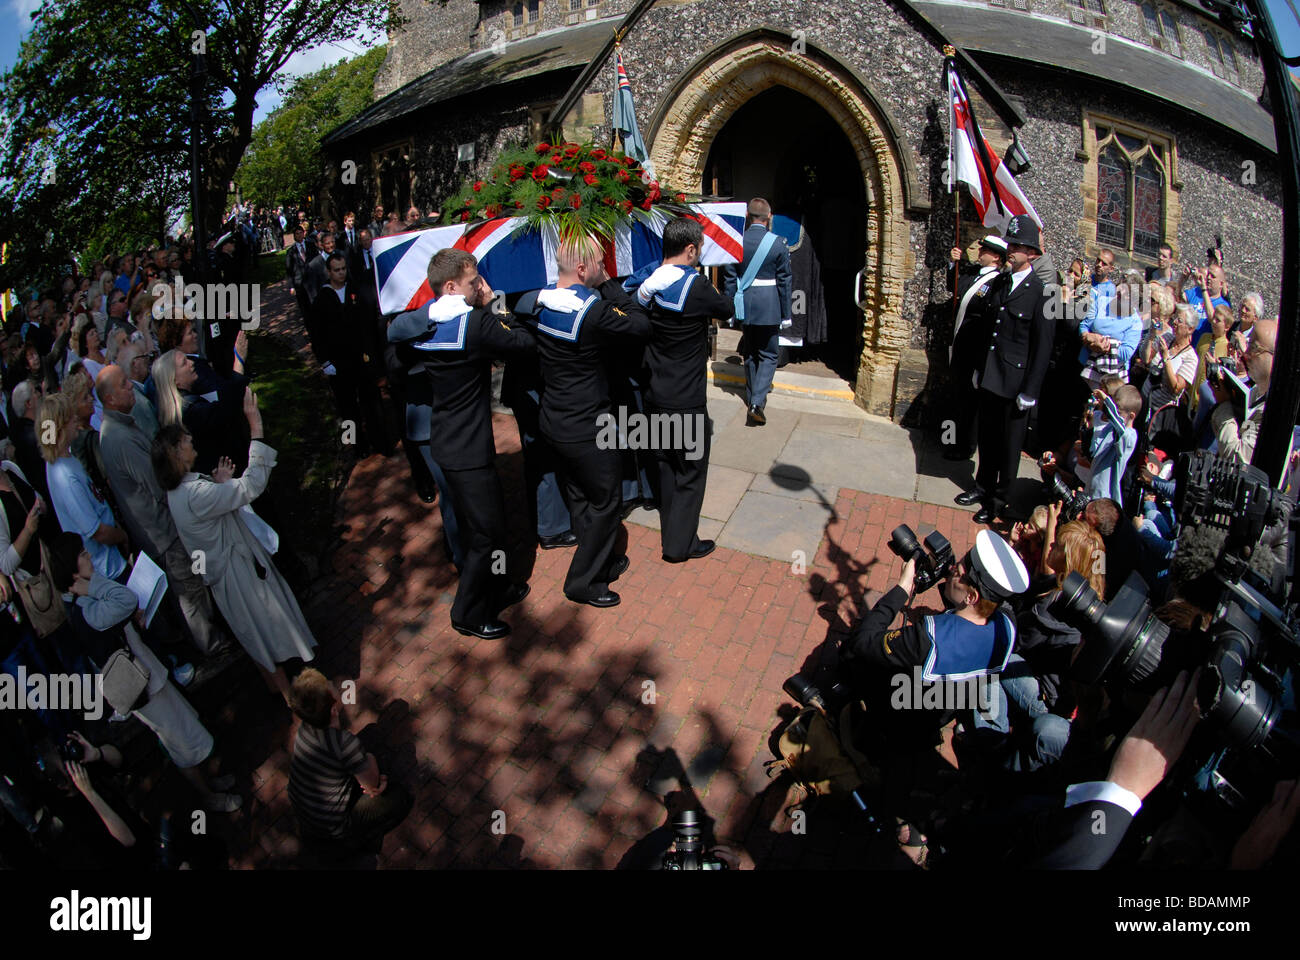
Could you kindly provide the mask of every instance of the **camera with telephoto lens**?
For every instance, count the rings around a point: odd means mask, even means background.
[[[1108,605],[1098,598],[1078,572],[1066,577],[1062,594],[1068,617],[1078,620],[1085,638],[1072,667],[1074,678],[1087,683],[1105,682],[1150,691],[1169,684],[1178,672],[1200,670],[1196,699],[1204,722],[1188,754],[1187,768],[1193,770],[1188,798],[1209,798],[1213,811],[1242,812],[1267,800],[1276,781],[1300,774],[1300,720],[1295,711],[1295,685],[1300,656],[1295,550],[1300,520],[1291,500],[1273,488],[1264,472],[1199,451],[1179,458],[1175,504],[1182,528],[1207,527],[1225,531],[1223,546],[1212,558],[1213,567],[1183,588],[1202,610],[1213,611],[1208,629],[1169,641],[1170,627],[1155,617],[1142,576],[1134,572]],[[1286,520],[1290,539],[1285,591],[1279,596],[1277,578],[1267,584],[1250,565],[1265,530]]]
[[[673,821],[673,827],[675,839],[674,849],[664,853],[662,859],[662,870],[711,870],[716,871],[728,869],[728,865],[711,850],[703,849],[702,831],[697,811],[688,809],[680,812]]]
[[[923,593],[941,581],[947,576],[955,561],[950,541],[935,529],[924,538],[924,549],[912,529],[904,524],[897,527],[892,531],[889,546],[892,552],[904,561],[915,560],[914,590],[916,594]]]
[[[1079,519],[1083,514],[1084,510],[1091,499],[1085,490],[1074,491],[1063,481],[1059,475],[1053,475],[1050,481],[1045,481],[1049,502],[1062,501],[1061,521],[1068,522]]]
[[[1222,361],[1207,356],[1204,361],[1205,376],[1204,379],[1207,383],[1216,384],[1222,383],[1224,366]]]

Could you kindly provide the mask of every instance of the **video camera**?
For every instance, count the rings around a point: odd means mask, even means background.
[[[1213,568],[1192,582],[1190,591],[1200,608],[1214,613],[1204,636],[1181,637],[1170,645],[1171,628],[1154,615],[1141,574],[1133,573],[1108,605],[1098,598],[1081,575],[1071,572],[1063,586],[1064,605],[1079,621],[1086,638],[1074,662],[1073,676],[1086,683],[1108,682],[1149,691],[1168,683],[1178,671],[1201,669],[1196,699],[1207,727],[1208,748],[1197,759],[1196,790],[1211,794],[1233,811],[1267,798],[1274,782],[1300,773],[1300,722],[1294,710],[1294,683],[1300,663],[1300,625],[1298,621],[1294,551],[1300,520],[1291,499],[1273,488],[1262,470],[1233,464],[1200,450],[1179,458],[1175,504],[1182,528],[1205,527],[1225,531],[1224,544],[1213,559]],[[1286,576],[1267,583],[1249,566],[1265,530],[1287,520],[1290,539]]]
[[[916,563],[915,582],[915,593],[919,594],[929,589],[947,577],[955,559],[950,541],[935,529],[924,538],[924,549],[910,526],[903,524],[895,528],[891,533],[890,550],[906,562],[914,559]]]

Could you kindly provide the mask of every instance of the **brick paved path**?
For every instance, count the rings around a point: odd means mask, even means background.
[[[412,493],[403,456],[372,457],[354,467],[334,518],[347,531],[302,605],[321,645],[317,666],[337,681],[355,680],[357,705],[348,709],[349,725],[417,797],[412,815],[386,839],[377,863],[386,868],[469,867],[610,868],[655,846],[664,836],[665,809],[693,793],[723,841],[738,849],[747,866],[907,866],[890,841],[869,839],[843,811],[811,812],[804,835],[791,834],[781,786],[765,793],[769,738],[791,714],[780,684],[796,670],[814,665],[901,568],[884,544],[895,524],[938,526],[963,553],[977,530],[963,511],[843,489],[806,569],[721,548],[708,558],[679,565],[663,564],[657,530],[626,525],[629,570],[616,584],[624,602],[608,611],[571,604],[560,593],[570,551],[533,551],[521,535],[521,454],[513,419],[497,414],[493,425],[516,544],[510,562],[532,567],[530,596],[504,614],[514,631],[504,643],[460,637],[448,624],[456,577],[440,542],[440,513]],[[293,717],[248,668],[219,703],[199,703],[212,725],[249,801],[225,828],[236,866],[261,868],[316,864],[303,858],[286,790]],[[303,341],[277,284],[264,315],[271,333]]]

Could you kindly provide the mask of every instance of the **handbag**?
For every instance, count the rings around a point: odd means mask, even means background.
[[[57,590],[49,573],[50,564],[47,546],[40,541],[41,568],[39,573],[23,581],[13,580],[25,612],[37,637],[43,639],[51,634],[68,620],[61,593]]]
[[[126,715],[139,707],[147,689],[150,678],[149,670],[137,661],[129,649],[124,647],[115,651],[108,657],[102,672],[102,695],[119,714]]]

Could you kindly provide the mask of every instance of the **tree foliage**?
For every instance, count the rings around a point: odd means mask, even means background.
[[[171,214],[189,198],[190,94],[193,53],[201,48],[207,75],[201,90],[202,118],[200,134],[207,233],[217,226],[229,183],[251,139],[256,99],[295,53],[370,32],[396,28],[404,21],[394,0],[44,0],[13,69],[0,78],[0,147],[9,219],[0,222],[0,239],[9,243],[9,260],[0,279],[37,275],[71,255],[87,255],[160,236]]]
[[[296,79],[288,86],[283,103],[254,128],[251,142],[234,177],[244,197],[257,205],[296,204],[314,192],[322,172],[321,139],[332,129],[352,118],[372,102],[375,76],[383,62],[386,48],[380,46],[359,57]]]

